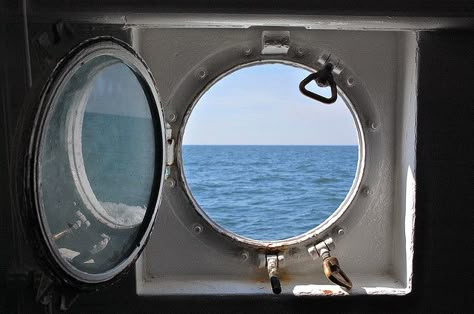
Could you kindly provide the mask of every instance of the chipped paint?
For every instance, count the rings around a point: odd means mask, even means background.
[[[296,285],[293,290],[293,294],[296,296],[342,296],[350,294],[337,286],[319,285]]]

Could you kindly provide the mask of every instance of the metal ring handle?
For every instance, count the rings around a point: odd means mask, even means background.
[[[337,99],[337,87],[332,74],[333,65],[329,64],[322,69],[314,73],[312,73],[308,76],[302,81],[300,82],[299,87],[300,92],[304,95],[325,104],[330,104],[334,103]],[[320,86],[330,86],[331,90],[331,97],[327,98],[310,91],[306,89],[306,85],[307,85],[314,80]]]

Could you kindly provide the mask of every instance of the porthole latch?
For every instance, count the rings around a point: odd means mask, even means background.
[[[280,294],[282,290],[278,272],[278,267],[279,261],[283,259],[283,256],[279,255],[267,255],[266,258],[266,265],[273,293],[276,294]]]
[[[304,80],[300,82],[299,87],[300,92],[304,95],[315,100],[325,104],[331,104],[337,101],[337,86],[334,79],[332,74],[334,67],[331,63],[326,63],[322,69],[318,71],[307,76]],[[331,96],[328,98],[317,94],[306,89],[306,86],[314,80],[319,87],[330,87],[331,91]]]
[[[332,238],[329,238],[307,249],[312,258],[316,259],[320,257],[323,259],[322,266],[323,271],[326,277],[332,282],[340,286],[349,290],[352,289],[352,282],[342,269],[337,258],[330,255],[330,251],[334,250],[335,246],[334,242]]]

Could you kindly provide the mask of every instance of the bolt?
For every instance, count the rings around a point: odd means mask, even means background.
[[[366,188],[365,186],[362,190],[362,194],[365,196],[367,196],[371,195],[372,192],[371,192],[370,188],[366,186]]]
[[[296,53],[299,57],[303,57],[305,54],[305,49],[301,47],[299,47],[296,49]]]
[[[196,74],[199,79],[203,79],[207,77],[207,71],[204,69],[202,68],[198,70]]]
[[[248,47],[245,47],[243,50],[244,57],[245,56],[250,56],[252,53],[252,48]]]
[[[339,228],[337,231],[337,233],[339,236],[343,236],[345,232],[343,228]]]
[[[351,76],[349,78],[348,76],[346,83],[347,81],[347,85],[350,87],[353,87],[355,83],[355,79]]]
[[[40,45],[43,48],[47,48],[51,46],[52,44],[51,39],[49,35],[49,33],[45,32],[38,37],[37,41]]]
[[[174,188],[176,186],[176,182],[175,180],[171,178],[167,178],[166,181],[167,184],[169,188]]]
[[[203,227],[199,224],[195,224],[194,223],[193,228],[194,233],[199,234],[203,231]]]
[[[245,251],[243,251],[240,256],[241,256],[242,261],[244,261],[248,260],[249,256],[249,253]]]
[[[377,130],[378,126],[376,122],[369,122],[368,125],[369,126],[369,130],[373,132]]]

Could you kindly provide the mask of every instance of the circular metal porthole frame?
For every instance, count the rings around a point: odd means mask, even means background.
[[[279,253],[285,256],[285,264],[301,263],[312,259],[307,252],[308,248],[328,237],[333,237],[338,244],[342,234],[345,237],[353,232],[353,228],[372,209],[366,207],[369,200],[367,186],[372,178],[377,175],[377,167],[383,167],[383,160],[379,160],[380,150],[385,144],[381,142],[379,122],[380,118],[380,111],[369,93],[364,81],[357,73],[358,69],[352,69],[334,54],[328,57],[331,47],[325,47],[310,43],[305,38],[295,38],[292,42],[287,54],[267,55],[261,53],[261,38],[259,32],[255,32],[256,36],[250,35],[246,40],[229,42],[215,49],[199,53],[189,67],[178,67],[176,72],[179,77],[178,84],[174,84],[169,88],[164,106],[164,110],[168,128],[176,142],[176,162],[170,166],[165,191],[166,196],[163,205],[167,212],[175,216],[178,221],[189,234],[190,239],[196,239],[204,245],[232,258],[238,266],[243,260],[258,267],[262,267],[262,255]],[[185,124],[191,112],[192,107],[209,86],[215,81],[240,67],[252,64],[268,62],[286,63],[314,71],[322,67],[327,60],[337,65],[334,71],[334,78],[339,89],[339,94],[348,99],[357,115],[359,130],[359,139],[364,144],[359,146],[361,168],[357,185],[353,187],[352,199],[347,199],[347,209],[330,218],[325,223],[325,228],[315,228],[300,236],[278,241],[258,241],[238,236],[216,225],[197,206],[189,192],[183,170],[182,146]],[[372,127],[373,123],[377,124],[377,130]],[[305,53],[299,53],[301,46]],[[160,68],[153,69],[159,72]]]
[[[81,290],[89,290],[113,283],[134,263],[144,248],[150,236],[162,197],[163,183],[165,171],[165,141],[164,122],[161,104],[154,79],[149,69],[141,57],[126,43],[109,36],[93,38],[81,43],[75,47],[64,57],[57,64],[40,93],[36,95],[31,107],[24,114],[20,136],[23,144],[19,148],[21,158],[17,167],[18,172],[22,174],[17,185],[17,193],[20,198],[18,203],[28,232],[39,256],[38,260],[45,266],[45,270],[60,282],[65,283],[69,286]],[[138,230],[133,244],[122,260],[116,265],[110,269],[101,273],[87,273],[76,268],[61,257],[52,239],[52,235],[44,211],[41,190],[41,146],[51,115],[54,110],[56,98],[69,79],[84,63],[100,56],[110,56],[127,65],[135,75],[146,95],[151,113],[155,132],[155,167],[154,178],[150,198],[144,218]],[[111,224],[106,218],[91,210],[91,214],[103,223],[106,222],[108,227],[119,228],[124,227]],[[73,153],[69,156],[71,162],[77,163],[81,156]],[[69,136],[73,135],[75,127],[77,132],[77,125],[71,129],[71,124],[67,122],[69,130],[64,130]],[[79,189],[83,182],[79,174],[75,179],[80,181],[75,183]],[[67,150],[74,149],[74,145]],[[88,193],[86,189],[81,192]]]
[[[330,216],[321,223],[313,228],[301,234],[288,238],[280,240],[259,240],[251,239],[235,233],[221,226],[211,218],[199,204],[194,197],[186,179],[184,171],[184,164],[181,152],[178,157],[178,162],[180,166],[179,174],[184,186],[187,196],[191,201],[195,210],[204,218],[209,225],[220,233],[247,245],[260,248],[277,247],[285,247],[301,243],[307,239],[318,235],[330,229],[336,225],[340,217],[345,214],[350,204],[356,196],[360,188],[366,164],[366,143],[361,120],[356,109],[351,102],[343,90],[338,85],[337,92],[352,115],[357,133],[358,145],[358,159],[356,172],[350,189],[343,200]],[[312,72],[317,70],[304,64],[293,61],[277,59],[266,59],[264,60],[252,61],[236,65],[230,69],[219,74],[213,77],[209,83],[204,86],[189,107],[182,123],[178,147],[182,146],[186,126],[193,110],[203,95],[213,87],[218,82],[227,76],[241,69],[248,67],[269,64],[282,64],[306,70]]]

